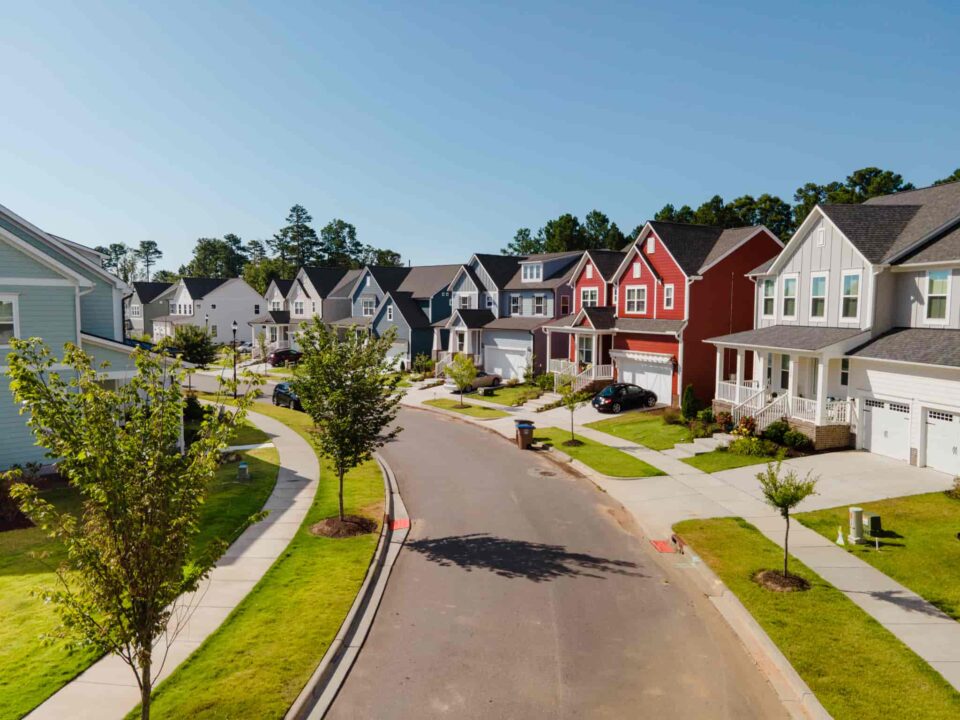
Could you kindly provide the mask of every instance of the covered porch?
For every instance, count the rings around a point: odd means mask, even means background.
[[[614,378],[614,367],[611,355],[614,333],[613,327],[605,328],[602,323],[593,323],[586,312],[582,311],[577,316],[570,319],[570,324],[554,324],[545,326],[547,356],[546,361],[547,371],[554,374],[555,389],[572,376],[573,387],[576,391],[586,389],[596,383],[610,383]],[[559,357],[553,357],[554,334],[566,336],[567,340],[563,345],[567,352]],[[601,310],[599,307],[590,310]]]
[[[253,359],[260,359],[261,349],[261,339],[266,356],[276,351],[294,348],[295,327],[291,325],[288,311],[271,311],[266,315],[255,319],[249,323],[252,328],[252,347]]]
[[[483,355],[482,332],[484,327],[495,318],[490,310],[458,309],[453,314],[445,326],[447,333],[447,341],[446,348],[438,351],[436,361],[436,372],[438,376],[442,375],[445,367],[450,364],[455,356],[462,354],[469,356],[477,368],[483,369]],[[434,342],[436,347],[438,339],[442,340],[442,329],[434,327]]]

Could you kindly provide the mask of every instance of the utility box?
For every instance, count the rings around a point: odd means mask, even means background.
[[[863,518],[864,529],[867,534],[873,537],[879,537],[882,533],[881,515],[870,513],[864,513]]]
[[[247,462],[241,462],[238,464],[237,477],[238,481],[248,481],[250,478],[249,467]]]
[[[849,525],[849,530],[848,541],[852,543],[858,544],[863,542],[863,522],[864,516],[863,509],[859,507],[851,507],[848,509]]]

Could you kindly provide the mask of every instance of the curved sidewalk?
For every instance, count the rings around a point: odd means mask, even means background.
[[[155,649],[155,661],[159,662],[166,652],[166,661],[154,679],[154,686],[166,678],[217,628],[252,589],[295,536],[313,501],[319,481],[319,466],[316,455],[307,441],[281,422],[255,412],[248,412],[248,420],[268,434],[278,451],[280,466],[275,488],[262,509],[270,512],[266,519],[249,527],[227,550],[198,591],[181,599],[170,625],[179,626],[179,631],[168,646],[162,638]],[[111,655],[101,659],[53,695],[27,716],[32,720],[121,720],[139,704],[140,692],[130,668],[119,658]]]

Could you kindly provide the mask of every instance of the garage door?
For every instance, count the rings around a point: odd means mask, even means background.
[[[953,475],[960,475],[960,454],[958,450],[960,446],[960,414],[929,409],[926,412],[926,465]]]
[[[647,363],[639,361],[624,359],[619,359],[617,363],[618,371],[618,381],[635,384],[656,394],[659,403],[670,404],[672,400],[672,365],[668,363]]]
[[[484,370],[489,373],[497,374],[505,380],[514,379],[523,380],[527,362],[525,352],[521,350],[509,349],[487,346],[484,351]]]
[[[405,342],[392,344],[386,355],[387,360],[392,361],[395,368],[400,369],[402,363],[404,369],[408,369],[407,352],[407,346]]]
[[[909,436],[910,420],[910,408],[908,404],[868,398],[864,400],[863,415],[863,448],[873,452],[909,462],[910,450]]]

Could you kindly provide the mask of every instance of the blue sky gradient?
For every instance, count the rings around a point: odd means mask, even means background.
[[[3,110],[0,114],[0,202],[50,231],[93,245],[154,239],[166,255],[158,266],[174,268],[187,260],[196,237],[235,232],[246,240],[270,236],[296,201],[309,208],[318,227],[335,216],[356,224],[361,241],[397,250],[415,263],[463,262],[474,251],[498,251],[521,225],[535,228],[560,213],[602,209],[626,231],[650,217],[666,202],[697,204],[717,191],[726,198],[771,191],[788,200],[802,182],[841,179],[851,170],[872,164],[897,171],[922,186],[960,167],[960,42],[960,6],[950,2],[796,3],[540,3],[179,3],[42,3],[4,3],[0,40]]]

